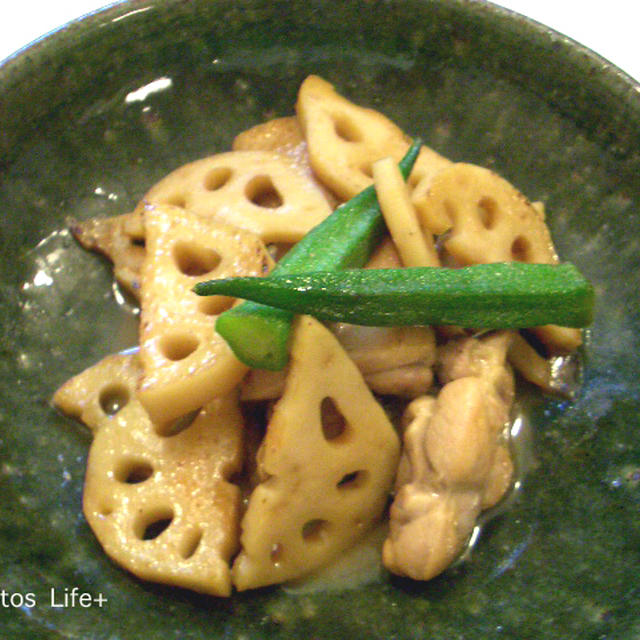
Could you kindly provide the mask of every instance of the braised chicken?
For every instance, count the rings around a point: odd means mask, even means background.
[[[514,378],[505,358],[512,335],[507,332],[499,332],[480,339],[468,337],[451,340],[440,350],[438,374],[443,386],[437,397],[423,396],[410,403],[405,413],[404,447],[396,481],[396,493],[390,514],[390,532],[383,548],[383,564],[394,573],[420,580],[428,580],[442,572],[461,554],[472,532],[480,512],[496,504],[506,493],[511,483],[513,466],[505,435],[514,393]]]

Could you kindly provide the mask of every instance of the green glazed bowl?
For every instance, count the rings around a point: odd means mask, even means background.
[[[151,639],[255,638],[465,638],[640,638],[640,388],[639,384],[640,186],[640,86],[589,51],[539,25],[485,3],[456,0],[303,0],[151,0],[121,3],[63,29],[0,65],[0,241],[1,245],[0,440],[0,637],[9,638]],[[541,397],[530,409],[532,463],[508,509],[485,527],[469,559],[426,585],[382,576],[374,583],[347,591],[293,594],[278,586],[219,600],[144,583],[119,570],[103,553],[80,513],[83,472],[90,437],[87,430],[53,410],[50,395],[63,381],[109,353],[135,344],[135,314],[113,293],[109,264],[79,249],[65,229],[66,218],[126,213],[155,181],[187,161],[228,148],[235,133],[270,117],[291,114],[299,82],[311,72],[323,76],[354,101],[382,110],[408,132],[453,159],[477,163],[497,170],[534,200],[544,200],[561,257],[574,262],[596,285],[599,305],[587,345],[582,388],[575,401]],[[75,588],[107,600],[90,606],[51,607],[52,588],[60,599]]]

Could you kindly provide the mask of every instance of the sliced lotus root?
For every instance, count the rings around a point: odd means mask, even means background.
[[[150,189],[136,209],[142,211],[147,204],[169,204],[188,209],[202,216],[231,224],[259,235],[264,242],[297,242],[311,229],[329,215],[331,209],[322,191],[304,169],[280,153],[261,151],[232,151],[211,156],[185,165],[175,170]]]
[[[315,173],[340,197],[346,200],[354,196],[372,183],[372,163],[386,156],[392,156],[397,163],[409,148],[409,140],[399,128],[385,116],[377,111],[356,105],[337,93],[332,85],[320,78],[312,75],[306,78],[299,90],[296,112],[307,142],[311,164]],[[425,146],[421,151],[412,174],[411,185],[422,182],[426,185],[431,177],[451,162]]]
[[[114,263],[114,274],[117,279],[133,296],[138,297],[140,285],[139,278],[141,266],[145,256],[144,241],[144,231],[141,224],[141,216],[129,213],[106,218],[92,218],[82,221],[74,220],[70,221],[70,228],[74,236],[84,248],[97,251],[109,258]]]
[[[135,396],[137,386],[142,370],[141,364],[137,354],[122,353],[108,356],[66,382],[57,390],[53,397],[53,403],[63,412],[83,422],[94,432],[107,422]]]
[[[239,134],[232,143],[232,150],[237,151],[271,151],[280,153],[291,159],[297,167],[301,168],[304,172],[323,192],[332,209],[340,202],[333,193],[329,191],[325,185],[318,181],[311,167],[306,141],[296,116],[289,116],[270,120],[255,126]]]
[[[558,259],[550,234],[539,207],[535,207],[510,183],[495,173],[485,168],[465,163],[457,163],[436,175],[421,201],[413,200],[422,218],[423,226],[435,234],[448,233],[443,246],[458,264],[465,265],[484,263],[518,261],[529,263],[557,263]],[[581,342],[581,331],[576,329],[551,326],[535,328],[535,332],[547,346],[563,350],[574,350]]]
[[[232,567],[233,583],[240,590],[281,582],[303,576],[322,566],[355,543],[383,513],[398,461],[399,449],[398,438],[384,411],[367,388],[359,372],[331,333],[314,319],[304,315],[296,320],[289,373],[284,394],[275,407],[258,457],[262,482],[251,494],[247,511],[242,521],[241,550]]]
[[[259,151],[276,152],[286,156],[305,172],[310,178],[316,179],[313,175],[309,160],[306,141],[296,117],[290,116],[270,120],[255,126],[237,135],[234,139],[232,145],[232,151]]]
[[[232,150],[237,151],[255,150],[270,151],[277,151],[298,159],[304,164],[307,159],[304,152],[299,150],[306,146],[303,133],[295,116],[287,116],[269,120],[242,132],[235,137],[232,143]]]
[[[239,489],[227,480],[242,466],[242,418],[235,396],[231,395],[213,401],[200,411],[191,424],[170,438],[160,436],[142,406],[135,397],[97,431],[89,452],[83,500],[83,509],[88,522],[105,551],[115,562],[142,579],[178,586],[217,596],[228,596],[231,591],[229,560],[237,550],[239,513],[241,499]]]
[[[140,342],[140,352],[144,373],[139,389],[140,400],[160,429],[172,420],[202,406],[213,397],[226,394],[240,381],[247,369],[237,360],[224,340],[214,330],[216,316],[231,306],[235,299],[219,296],[199,297],[191,289],[198,281],[233,276],[261,276],[267,272],[271,263],[263,243],[252,233],[207,219],[175,206],[149,206],[145,213],[146,247],[147,253],[142,272]]]

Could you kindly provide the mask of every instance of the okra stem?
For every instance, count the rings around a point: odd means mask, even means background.
[[[285,275],[302,272],[336,270],[363,266],[383,236],[385,225],[377,200],[374,187],[370,186],[350,200],[340,206],[320,224],[313,229],[284,256],[272,271],[272,275]],[[252,302],[246,302],[221,314],[216,321],[216,330],[227,342],[238,359],[252,368],[279,370],[286,366],[288,359],[288,346],[293,316],[290,312]],[[418,156],[422,142],[416,139],[398,165],[406,180]]]
[[[574,265],[567,263],[559,265],[531,264],[513,262],[476,265],[457,269],[437,267],[420,267],[400,269],[355,269],[338,272],[320,272],[286,275],[275,274],[262,278],[231,278],[200,283],[194,290],[200,295],[223,294],[252,300],[284,309],[290,313],[305,313],[326,321],[337,321],[369,326],[456,325],[472,328],[526,328],[549,324],[571,327],[586,327],[593,319],[594,289]]]

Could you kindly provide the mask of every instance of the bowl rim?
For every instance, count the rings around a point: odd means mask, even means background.
[[[508,32],[526,47],[543,57],[546,63],[537,67],[525,66],[519,80],[522,84],[535,73],[538,85],[543,81],[556,85],[552,90],[557,107],[566,114],[594,110],[588,118],[605,138],[614,139],[619,153],[626,154],[640,147],[640,82],[598,53],[577,41],[540,22],[487,0],[393,0],[394,4],[446,11],[451,15],[476,21],[483,27],[492,29],[495,35],[502,36],[502,32]],[[58,50],[69,52],[93,36],[108,22],[127,24],[127,18],[143,13],[155,14],[155,10],[182,11],[193,5],[182,0],[115,0],[104,7],[78,17],[43,35],[0,61],[0,114],[11,110],[11,95],[19,95],[20,87],[46,69],[48,60],[54,59]],[[293,2],[305,7],[324,7],[333,0],[235,0],[234,5],[275,7],[281,4],[291,7]],[[0,164],[5,165],[7,161],[4,157],[13,144],[12,135],[0,126]],[[576,109],[572,97],[581,95],[581,84],[576,77],[588,77],[589,85],[594,91]],[[573,73],[558,85],[558,74],[548,70],[551,61],[560,60],[562,66],[573,69]],[[619,104],[617,111],[625,115],[609,123],[605,116],[608,109],[607,104],[613,98]],[[515,68],[530,64],[525,56],[521,56]],[[342,4],[366,3],[366,0],[341,0]]]

